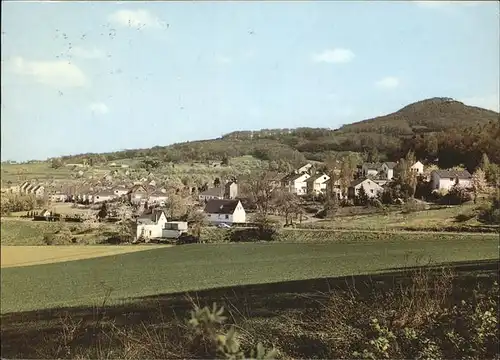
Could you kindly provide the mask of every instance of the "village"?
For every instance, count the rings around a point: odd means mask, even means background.
[[[56,204],[66,204],[74,209],[88,209],[98,220],[119,221],[116,208],[120,204],[125,204],[136,211],[130,211],[125,215],[134,221],[134,241],[158,241],[186,236],[189,232],[188,219],[174,218],[168,208],[174,206],[168,199],[174,197],[180,198],[199,214],[205,226],[215,226],[222,228],[254,226],[252,214],[256,208],[249,200],[248,177],[233,177],[223,183],[216,177],[211,187],[207,184],[200,188],[189,187],[170,189],[165,187],[157,186],[154,180],[149,181],[145,178],[131,184],[123,183],[100,188],[68,186],[55,190],[45,184],[27,181],[2,189],[2,193],[8,193],[34,197],[44,204],[44,209],[30,211],[24,216],[39,221],[83,221],[83,217],[68,215],[64,218],[50,207]],[[339,201],[359,205],[360,195],[368,200],[380,198],[386,188],[398,177],[401,170],[398,162],[365,162],[357,166],[347,187],[341,181],[338,169],[329,170],[320,164],[307,163],[288,174],[268,173],[264,177],[270,192],[277,189],[294,196],[303,202],[322,203],[324,199],[334,197]],[[430,191],[444,193],[457,185],[465,189],[471,187],[472,176],[467,170],[459,169],[444,170],[433,167],[424,168],[424,163],[415,160],[408,169],[418,181],[426,183]],[[85,166],[81,164],[70,164],[79,168]],[[300,221],[308,217],[300,215]],[[117,167],[113,162],[109,167]]]

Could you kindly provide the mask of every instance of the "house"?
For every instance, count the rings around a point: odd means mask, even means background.
[[[238,193],[239,187],[237,182],[235,181],[230,181],[226,183],[224,189],[224,198],[227,199],[235,199],[237,196],[238,198]]]
[[[168,200],[168,196],[164,193],[161,191],[156,190],[149,195],[149,198],[148,203],[151,204],[163,206],[165,206],[166,201]]]
[[[36,185],[31,189],[31,193],[37,197],[43,197],[45,192],[45,187],[42,185]]]
[[[388,180],[392,180],[394,176],[394,172],[397,165],[397,163],[395,162],[385,162],[380,166],[379,173],[381,179]]]
[[[50,194],[49,197],[50,201],[55,202],[64,202],[68,200],[68,195],[57,191],[57,192]]]
[[[93,195],[93,203],[100,203],[113,200],[116,196],[114,193],[114,191],[107,190],[103,190],[98,192]]]
[[[312,167],[312,164],[308,163],[304,165],[298,169],[297,168],[297,173],[299,174],[304,173],[308,173]]]
[[[363,163],[361,167],[361,176],[364,178],[368,177],[377,176],[379,172],[381,167],[381,163],[370,163],[366,162],[368,163]]]
[[[325,188],[326,186],[325,193],[328,196],[332,195],[329,193],[332,192],[339,198],[337,199],[342,199],[343,197],[340,180],[338,179],[334,182],[333,187],[330,186],[330,182],[333,180],[330,178],[325,183]]]
[[[26,190],[29,185],[30,187],[30,183],[26,181],[22,183],[20,187],[20,192],[22,193],[26,193]]]
[[[449,190],[456,184],[463,187],[470,187],[471,185],[472,175],[466,170],[435,170],[431,172],[431,188],[434,190],[439,190],[443,189],[445,190]]]
[[[120,197],[127,194],[129,190],[124,186],[118,186],[113,189],[114,196]]]
[[[351,183],[348,189],[348,197],[352,199],[359,195],[359,190],[363,187],[368,197],[372,198],[376,196],[383,191],[383,188],[372,180],[367,178],[359,179],[352,182]]]
[[[286,176],[282,179],[282,185],[285,190],[298,195],[303,195],[307,194],[307,185],[306,180],[312,177],[307,173],[293,173]]]
[[[199,201],[201,202],[205,202],[210,200],[219,199],[223,199],[224,197],[224,189],[221,187],[217,187],[215,188],[211,188],[205,191],[201,192],[198,196]]]
[[[147,190],[143,185],[139,184],[138,185],[134,185],[128,192],[127,194],[128,198],[131,203],[136,204],[145,203],[148,199],[148,194]]]
[[[177,238],[188,231],[188,226],[187,222],[177,221],[173,221],[169,222],[163,210],[155,210],[152,212],[138,217],[136,223],[136,239],[142,238],[147,241],[150,239],[173,238]]]
[[[412,172],[413,171],[417,173],[418,175],[422,175],[424,172],[424,166],[420,161],[416,161],[410,168]]]
[[[204,212],[207,216],[207,220],[212,223],[246,223],[246,213],[243,206],[239,200],[233,200],[225,199],[221,200],[217,199],[218,200],[209,200],[204,208]]]
[[[321,193],[326,193],[327,182],[330,178],[329,176],[325,174],[320,173],[314,175],[310,177],[306,180],[307,192],[309,194],[317,195]]]
[[[152,213],[143,215],[137,218],[136,223],[136,237],[139,238],[151,239],[154,238],[162,238],[162,231],[165,226],[167,222],[167,218],[163,210],[154,210]]]
[[[165,223],[164,227],[162,230],[162,238],[177,238],[181,236],[182,234],[186,234],[188,231],[188,224],[187,222],[177,221],[170,221]]]
[[[38,216],[45,217],[51,216],[52,213],[49,210],[45,209],[41,211],[38,215]]]

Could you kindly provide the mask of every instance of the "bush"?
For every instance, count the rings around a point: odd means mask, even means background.
[[[496,193],[496,196],[495,196],[491,199],[490,206],[480,212],[478,219],[483,222],[488,224],[499,225],[500,225],[500,195]]]
[[[409,199],[403,206],[403,208],[402,213],[406,213],[405,214],[414,212],[423,211],[427,209],[427,207],[425,203],[416,199]]]
[[[472,200],[472,196],[471,193],[464,188],[459,186],[453,186],[448,192],[445,196],[442,197],[440,201],[442,204],[453,205],[460,205],[464,203]]]

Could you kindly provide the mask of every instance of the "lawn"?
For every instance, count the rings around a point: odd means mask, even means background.
[[[1,313],[60,307],[97,304],[110,290],[110,303],[118,303],[146,296],[250,284],[258,284],[329,277],[386,272],[403,267],[416,265],[416,260],[429,258],[435,263],[489,259],[498,259],[498,239],[492,235],[472,238],[441,237],[437,234],[426,237],[420,237],[419,241],[381,240],[318,244],[281,243],[205,244],[190,245],[142,251],[134,253],[90,259],[24,267],[1,269]]]

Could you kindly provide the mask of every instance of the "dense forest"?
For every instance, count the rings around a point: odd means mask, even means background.
[[[128,150],[102,154],[85,154],[62,157],[64,162],[75,162],[85,159],[91,162],[100,162],[131,158],[149,157],[168,162],[219,160],[246,155],[250,155],[263,160],[283,160],[293,164],[298,164],[308,160],[322,161],[331,153],[355,152],[362,153],[372,161],[396,160],[404,156],[410,150],[414,151],[418,159],[446,168],[462,164],[472,171],[479,163],[484,152],[493,163],[500,163],[500,131],[499,114],[493,111],[467,105],[449,98],[433,98],[411,104],[394,113],[347,125],[335,130],[322,128],[268,129],[257,131],[238,131],[227,134],[217,139],[187,142],[164,146],[157,146],[150,149]]]

